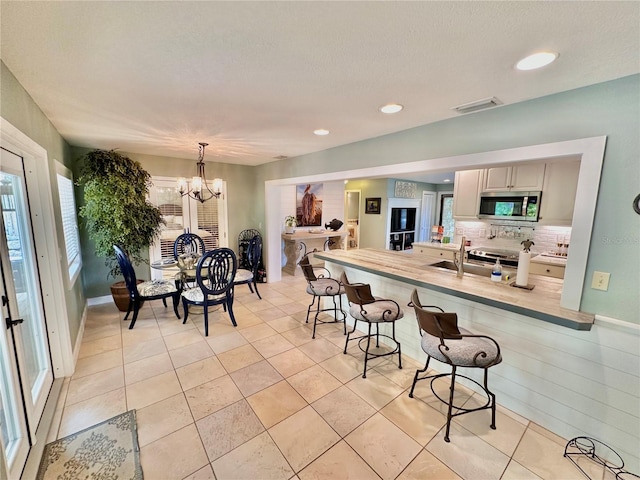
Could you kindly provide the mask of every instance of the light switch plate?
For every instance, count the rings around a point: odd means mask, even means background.
[[[481,237],[485,237],[486,235],[486,230],[484,229],[480,229],[479,232],[479,236]]]
[[[592,281],[591,288],[598,290],[607,291],[609,283],[610,277],[610,273],[600,272],[598,271],[594,271]]]
[[[460,227],[456,227],[456,235],[464,235],[464,228]]]

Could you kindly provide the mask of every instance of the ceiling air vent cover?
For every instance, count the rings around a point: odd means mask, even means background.
[[[481,110],[494,107],[503,103],[495,97],[487,98],[464,104],[451,108],[458,113],[464,114]]]

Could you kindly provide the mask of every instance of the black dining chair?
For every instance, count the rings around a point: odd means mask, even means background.
[[[247,284],[251,292],[254,293],[254,289],[259,299],[262,299],[257,286],[257,271],[260,263],[262,252],[262,239],[260,235],[255,235],[250,241],[246,251],[246,260],[248,268],[239,268],[236,273],[234,284],[235,285]]]
[[[136,322],[139,311],[145,300],[151,300],[162,299],[166,308],[166,298],[171,297],[173,301],[174,312],[179,320],[178,306],[182,287],[181,281],[157,280],[146,281],[138,283],[133,266],[125,250],[121,246],[113,245],[120,269],[124,277],[125,283],[129,292],[130,299],[128,309],[124,319],[125,321],[133,310],[133,316],[128,328],[132,329]]]
[[[187,322],[189,305],[195,305],[204,307],[204,314],[205,336],[208,336],[208,306],[222,305],[229,315],[233,325],[237,326],[233,311],[234,287],[234,280],[237,269],[237,259],[235,253],[230,248],[218,248],[208,252],[200,258],[196,267],[196,286],[182,292],[182,301],[184,313],[183,324]]]
[[[195,269],[189,267],[195,264],[200,257],[205,253],[205,245],[203,239],[195,233],[184,233],[175,238],[173,251],[175,260],[177,261],[182,273],[182,280],[190,286],[195,286]]]

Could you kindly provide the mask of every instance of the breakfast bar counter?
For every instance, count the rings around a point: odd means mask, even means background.
[[[377,275],[412,286],[438,292],[559,325],[578,330],[590,330],[594,320],[594,315],[564,308],[559,305],[564,281],[556,278],[540,276],[530,276],[530,283],[535,285],[533,291],[510,286],[508,281],[493,282],[488,278],[466,273],[460,278],[456,276],[456,272],[432,267],[438,261],[418,253],[399,252],[379,249],[345,250],[315,253],[315,257],[324,261]]]

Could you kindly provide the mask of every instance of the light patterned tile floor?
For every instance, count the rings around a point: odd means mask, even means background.
[[[133,408],[137,410],[141,460],[146,480],[215,479],[420,479],[507,480],[523,478],[584,478],[562,455],[563,440],[500,406],[497,416],[497,431],[489,428],[489,411],[459,417],[452,423],[450,444],[443,441],[446,409],[427,388],[418,388],[414,399],[407,396],[418,361],[403,357],[403,370],[398,370],[396,357],[371,362],[366,380],[361,378],[362,355],[351,347],[344,356],[343,325],[332,323],[318,325],[315,340],[311,339],[313,323],[305,323],[307,297],[303,278],[285,276],[281,282],[260,285],[261,301],[244,287],[237,288],[234,310],[238,325],[235,329],[222,309],[210,310],[209,337],[204,337],[202,312],[193,308],[185,325],[158,301],[146,303],[133,331],[112,304],[90,307],[75,374],[65,381],[48,441],[65,436]],[[461,387],[455,397],[461,402],[478,403],[477,394]],[[445,396],[449,386],[443,381],[435,386]]]

